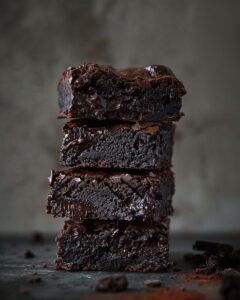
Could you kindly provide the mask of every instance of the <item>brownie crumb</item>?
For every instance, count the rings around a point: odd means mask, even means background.
[[[97,282],[95,286],[95,290],[97,291],[104,292],[117,292],[124,291],[127,289],[128,285],[128,281],[125,275],[118,275],[116,276],[110,276],[102,278],[100,278]]]
[[[37,231],[35,232],[33,232],[31,238],[32,243],[35,244],[42,244],[44,242],[44,238],[42,233]]]
[[[49,267],[48,266],[45,262],[43,265],[43,269],[44,267],[45,269]]]
[[[240,275],[238,274],[228,274],[223,277],[223,279],[222,284],[220,289],[220,293],[223,297],[224,299],[229,300],[239,300],[240,298]]]
[[[144,283],[146,286],[153,287],[161,287],[162,285],[161,281],[159,280],[155,280],[157,279],[153,280],[145,280]]]
[[[30,250],[26,250],[24,254],[24,258],[29,259],[36,257],[35,256],[35,254]]]

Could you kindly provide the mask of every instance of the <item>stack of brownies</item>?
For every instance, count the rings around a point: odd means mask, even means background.
[[[164,66],[154,65],[144,68],[115,69],[111,67],[94,64],[85,64],[81,66],[69,68],[64,72],[58,85],[60,116],[72,119],[63,128],[64,135],[60,156],[61,170],[52,171],[49,181],[51,188],[47,201],[47,213],[60,217],[68,218],[61,232],[56,239],[58,249],[56,263],[56,269],[75,270],[129,271],[153,272],[166,270],[169,265],[168,257],[169,251],[169,216],[173,213],[172,198],[174,191],[174,176],[170,168],[173,148],[173,141],[175,126],[171,121],[177,121],[181,116],[181,97],[186,93],[183,84],[178,80],[170,69]]]

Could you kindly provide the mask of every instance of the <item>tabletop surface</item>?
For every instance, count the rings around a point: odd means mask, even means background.
[[[54,268],[54,260],[56,249],[53,236],[44,237],[43,243],[33,243],[30,236],[0,236],[0,299],[106,299],[124,299],[131,294],[139,293],[139,295],[151,295],[149,292],[153,289],[144,285],[144,280],[151,279],[159,279],[162,283],[163,287],[172,287],[189,290],[196,290],[204,294],[209,300],[221,299],[219,292],[221,281],[202,282],[194,280],[186,280],[180,276],[185,273],[190,272],[193,268],[191,264],[184,262],[183,256],[185,252],[192,252],[192,245],[196,239],[201,239],[229,243],[239,248],[240,244],[239,235],[180,235],[172,235],[170,241],[170,256],[172,260],[176,261],[177,265],[181,270],[177,272],[161,273],[125,273],[129,282],[128,292],[104,294],[94,291],[94,285],[99,278],[110,275],[117,274],[121,274],[121,272],[116,273],[104,272],[78,272],[56,271]],[[34,253],[34,258],[25,258],[24,255],[27,249]],[[41,280],[34,282],[30,282],[33,277],[40,277]],[[152,299],[150,296],[146,299]]]

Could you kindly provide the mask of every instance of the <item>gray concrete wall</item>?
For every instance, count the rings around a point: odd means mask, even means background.
[[[239,80],[240,60],[240,1],[167,0],[120,0],[74,1],[56,0],[44,1],[24,0],[18,1],[0,0],[0,29],[1,33],[0,54],[0,113],[1,121],[0,132],[1,142],[0,147],[1,169],[0,194],[1,203],[0,214],[0,232],[22,232],[37,229],[51,231],[59,230],[61,222],[44,213],[44,202],[48,192],[47,177],[51,168],[56,168],[61,140],[61,127],[64,122],[56,119],[58,109],[57,102],[56,85],[62,70],[71,65],[77,65],[88,61],[93,62],[111,64],[117,67],[134,66],[145,66],[153,63],[165,64],[171,67],[180,79],[185,83],[188,93],[183,102],[183,110],[186,115],[178,124],[174,156],[174,168],[176,175],[176,194],[174,198],[176,212],[172,222],[172,231],[237,231],[240,227],[240,206],[239,202],[240,188],[239,176],[240,166],[240,118]]]

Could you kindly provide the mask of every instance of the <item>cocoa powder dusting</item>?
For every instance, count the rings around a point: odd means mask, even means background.
[[[150,300],[148,299],[155,300],[160,300],[158,299],[165,300],[205,300],[206,298],[204,295],[194,290],[185,290],[174,288],[161,288],[151,291],[135,293],[128,293],[121,296],[121,300]]]
[[[207,283],[215,281],[218,281],[222,279],[222,274],[216,273],[208,274],[204,274],[193,272],[189,273],[183,274],[177,276],[186,280],[193,280],[198,281],[202,283]]]

